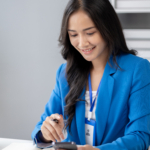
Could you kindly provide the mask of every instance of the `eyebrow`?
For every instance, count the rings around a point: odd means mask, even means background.
[[[90,27],[82,30],[84,31],[89,30],[93,28],[96,28],[94,27]],[[68,29],[68,31],[76,32],[77,31],[73,30]]]

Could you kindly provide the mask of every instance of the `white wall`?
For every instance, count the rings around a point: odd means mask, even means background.
[[[60,49],[58,46],[58,38],[60,30],[60,26],[63,12],[65,7],[68,0],[56,0],[58,1],[50,0],[0,0],[0,137],[12,138],[27,139],[31,139],[31,133],[35,125],[40,118],[40,116],[44,110],[44,107],[47,101],[49,100],[50,94],[55,84],[55,79],[56,71],[61,63],[65,61],[61,58]]]

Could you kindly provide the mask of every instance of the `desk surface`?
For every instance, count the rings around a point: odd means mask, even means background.
[[[0,138],[0,150],[1,150],[6,147],[12,143],[33,143],[33,141],[31,140],[24,140],[14,139],[4,138]]]
[[[33,146],[33,141],[31,140],[26,140],[14,139],[4,138],[0,138],[0,150],[1,150],[7,147],[8,145],[9,149],[11,146],[11,148],[15,146],[15,149],[17,145],[17,150],[19,145],[19,149],[22,148],[23,149],[27,149],[25,148],[29,149],[27,148],[34,150],[42,150],[38,148],[34,145]],[[45,150],[50,150],[50,148],[46,148],[48,149],[42,149]],[[52,147],[51,150],[54,150]]]
[[[24,140],[14,139],[4,138],[0,138],[0,150],[1,150],[6,147],[12,143],[33,143],[33,141],[31,140]],[[150,146],[149,149],[147,150],[150,150]],[[40,149],[39,148],[39,150],[40,150]]]

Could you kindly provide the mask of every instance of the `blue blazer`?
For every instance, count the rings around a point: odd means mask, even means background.
[[[96,119],[96,147],[102,150],[134,150],[146,150],[150,144],[150,63],[145,59],[135,56],[131,54],[122,54],[119,56],[117,56],[117,62],[122,70],[116,68],[112,60],[112,57],[110,57],[109,61],[111,65],[107,62],[102,78],[100,90],[98,94],[96,109],[95,113]],[[41,119],[37,124],[32,134],[32,139],[36,138],[36,135],[41,128],[41,126],[46,117],[52,114],[57,113],[64,115],[65,97],[69,91],[69,87],[66,78],[65,74],[66,64],[62,64],[57,71],[55,88],[52,92],[49,100],[45,107],[45,112],[42,114]],[[76,103],[75,114],[71,124],[71,135],[69,132],[65,141],[73,141],[77,144],[85,145],[85,101],[81,101]],[[80,97],[80,98],[85,100],[85,88],[84,88]]]

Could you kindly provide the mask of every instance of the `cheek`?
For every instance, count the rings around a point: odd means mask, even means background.
[[[71,44],[75,47],[77,46],[77,42],[78,43],[76,39],[70,39]]]
[[[100,47],[105,47],[106,46],[106,42],[102,39],[100,38],[96,38],[94,43],[97,45],[102,46]]]
[[[97,34],[94,34],[94,36],[90,38],[90,40],[92,43],[98,45],[96,44],[101,44],[105,43],[102,37],[99,33],[95,33]]]
[[[87,37],[87,39],[89,43],[94,45],[98,45],[101,41],[100,37],[96,34],[93,36]]]

